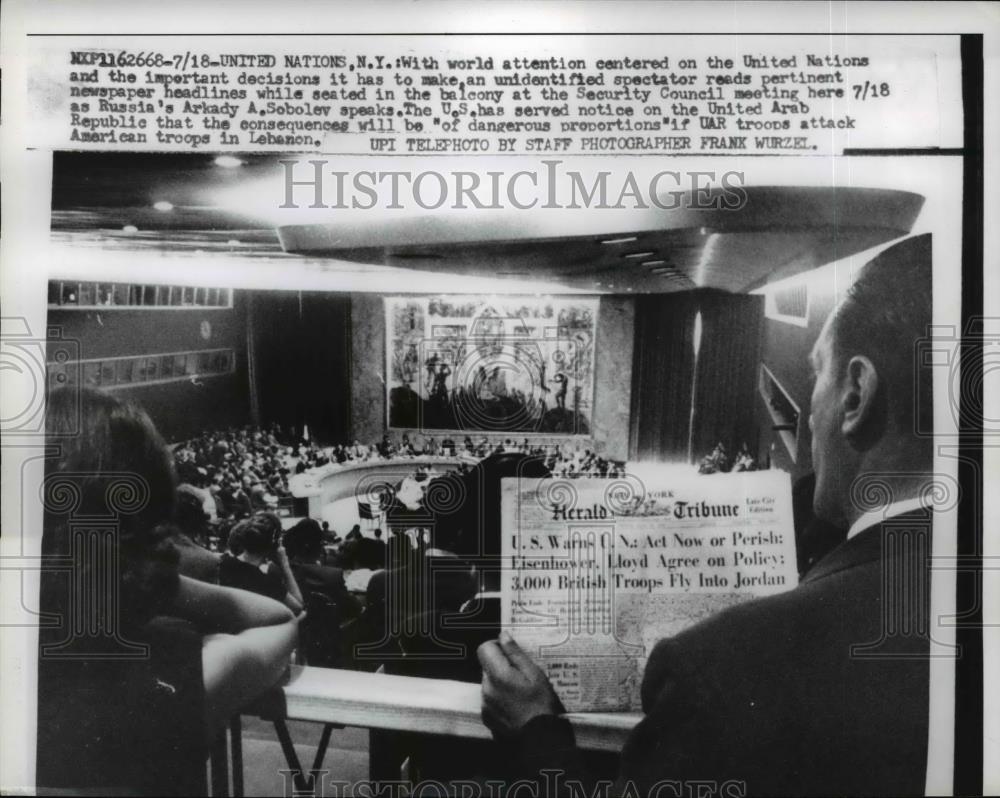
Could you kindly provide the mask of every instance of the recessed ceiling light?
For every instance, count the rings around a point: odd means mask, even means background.
[[[627,259],[635,259],[648,257],[657,254],[653,251],[643,251],[641,252],[636,252],[626,253],[622,256]]]
[[[127,234],[133,234],[138,232],[138,228],[135,225],[127,224],[123,226],[122,231]]]
[[[152,207],[158,211],[165,212],[169,212],[174,208],[173,204],[167,201],[162,201],[162,200],[154,203]]]
[[[605,245],[612,245],[632,242],[637,241],[637,236],[630,236],[628,237],[623,237],[611,239],[603,240],[600,242]]]
[[[660,266],[665,265],[666,261],[662,259],[655,260],[645,261],[640,265],[647,267]]]
[[[244,163],[241,159],[228,155],[220,155],[214,159],[214,163],[218,166],[225,168],[235,168],[240,166]]]

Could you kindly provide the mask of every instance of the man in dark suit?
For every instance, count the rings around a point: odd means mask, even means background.
[[[932,441],[917,436],[915,412],[927,413],[919,428],[928,428],[931,392],[930,371],[916,360],[914,345],[931,323],[930,236],[900,242],[867,264],[824,326],[810,357],[815,379],[810,410],[816,517],[847,531],[847,539],[815,563],[795,590],[735,606],[657,645],[649,656],[641,694],[646,716],[630,735],[622,754],[619,782],[610,794],[663,795],[910,795],[924,792],[928,743],[929,567],[932,514],[928,500],[933,461]],[[543,673],[508,635],[482,646],[484,720],[511,748],[518,777],[537,778],[541,769],[560,769],[566,778],[579,777],[583,766],[569,724],[559,716],[559,702]]]
[[[310,518],[304,518],[283,533],[283,541],[293,573],[303,594],[316,593],[323,595],[332,601],[345,606],[348,616],[356,614],[355,600],[346,589],[343,570],[325,564],[325,553],[323,547],[323,530],[318,522]]]
[[[300,649],[309,665],[325,667],[337,667],[343,664],[343,641],[340,626],[360,615],[362,608],[357,599],[347,590],[342,569],[326,565],[323,544],[323,530],[318,522],[310,518],[304,518],[284,533],[283,540],[292,571],[303,596],[307,616],[300,624]]]

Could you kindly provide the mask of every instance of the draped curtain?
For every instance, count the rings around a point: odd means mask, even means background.
[[[694,364],[693,353],[694,327],[697,304],[690,294],[644,296],[637,298],[635,329],[632,400],[630,419],[630,459],[679,461],[687,457],[689,421]]]
[[[629,458],[633,459],[678,462],[699,461],[720,441],[732,455],[745,441],[754,455],[758,438],[754,410],[757,399],[756,378],[759,365],[763,316],[763,297],[708,291],[698,291],[637,297]],[[701,332],[696,359],[695,349],[696,318],[701,313]]]
[[[278,422],[286,431],[301,435],[307,426],[313,440],[326,444],[346,442],[350,435],[350,372],[351,330],[350,299],[349,295],[312,292],[255,291],[248,296],[248,352],[251,405],[256,421],[265,426]]]

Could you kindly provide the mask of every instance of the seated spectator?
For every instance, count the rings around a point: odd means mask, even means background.
[[[336,545],[342,542],[342,538],[338,535],[336,531],[331,528],[329,522],[323,521],[321,524],[322,539],[324,544]]]
[[[435,529],[430,545],[412,550],[404,566],[387,570],[378,570],[372,576],[367,585],[367,604],[364,623],[359,626],[358,641],[371,644],[399,638],[407,634],[412,625],[411,620],[422,616],[433,617],[456,612],[478,592],[479,579],[475,565],[459,557],[456,551],[458,547],[457,529],[442,525]],[[362,646],[361,657],[365,653]]]
[[[356,570],[370,567],[362,565],[361,560],[362,541],[366,540],[360,530],[360,525],[355,524],[345,537],[338,550],[333,564],[348,571]]]
[[[360,610],[357,600],[346,590],[343,569],[325,565],[325,552],[322,541],[322,530],[315,520],[307,518],[300,521],[285,533],[283,540],[290,564],[298,585],[303,594],[308,597],[308,593],[320,593],[337,603],[342,608],[343,617],[351,617],[357,614]]]
[[[284,540],[290,563],[304,598],[306,616],[300,627],[301,652],[309,665],[324,667],[340,667],[344,665],[344,637],[341,631],[344,624],[359,615],[362,609],[360,603],[346,588],[343,570],[324,565],[325,553],[322,544],[322,533],[318,523],[311,519],[304,519],[285,533]]]
[[[262,513],[240,522],[235,526],[230,534],[230,552],[222,556],[219,569],[219,581],[221,585],[253,592],[282,602],[296,614],[303,610],[303,598],[292,571],[283,545],[268,514]],[[241,553],[234,555],[232,552],[234,538]]]
[[[382,529],[376,529],[373,538],[363,537],[356,539],[354,553],[354,566],[358,568],[366,568],[374,570],[382,569],[386,567],[387,548],[385,543],[382,539]]]

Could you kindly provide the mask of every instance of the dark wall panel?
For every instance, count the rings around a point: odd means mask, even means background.
[[[352,327],[351,380],[354,401],[352,407],[352,438],[366,443],[380,440],[386,429],[386,395],[384,377],[386,370],[386,330],[384,305],[381,295],[365,293],[351,294],[351,323]]]
[[[323,292],[251,292],[248,302],[252,334],[251,349],[253,360],[252,378],[256,386],[260,421],[264,425],[275,423],[300,435],[306,425],[315,440],[325,444],[340,443],[347,440],[350,433],[351,399],[350,365],[351,327],[351,301],[349,295]]]
[[[689,441],[689,424],[694,368],[694,321],[698,306],[689,294],[640,296],[636,303],[633,378],[630,431],[630,458],[635,460],[686,461]]]
[[[703,327],[695,381],[695,402],[693,448],[696,460],[708,454],[721,442],[733,457],[745,443],[751,453],[755,453],[758,432],[755,404],[758,400],[756,385],[760,358],[764,300],[759,296],[711,294],[702,297],[699,303]]]
[[[243,426],[249,422],[247,395],[246,372],[242,371],[232,376],[215,376],[191,382],[166,383],[116,391],[116,395],[138,403],[145,409],[168,442],[185,440],[204,431]]]
[[[700,291],[637,298],[630,439],[630,455],[633,459],[672,462],[696,461],[710,453],[716,444],[722,442],[732,455],[745,441],[752,449],[759,436],[754,408],[756,398],[755,381],[759,359],[763,297]],[[697,359],[695,354],[696,318],[700,312],[703,323]]]
[[[246,319],[239,292],[234,292],[234,307],[230,309],[206,308],[176,309],[142,309],[74,310],[53,308],[49,310],[48,325],[61,327],[64,337],[80,341],[82,358],[94,358],[220,348],[245,349]],[[209,322],[210,330],[201,328],[204,321]],[[203,332],[209,333],[209,338],[203,337]]]
[[[246,353],[246,315],[240,292],[234,292],[234,307],[230,309],[204,308],[174,309],[49,309],[48,326],[57,329],[60,337],[78,349],[81,360],[211,349],[231,349],[235,357],[234,373],[114,389],[115,396],[141,403],[167,440],[181,440],[203,429],[230,427],[247,423],[249,410]],[[55,342],[50,342],[50,359]]]

